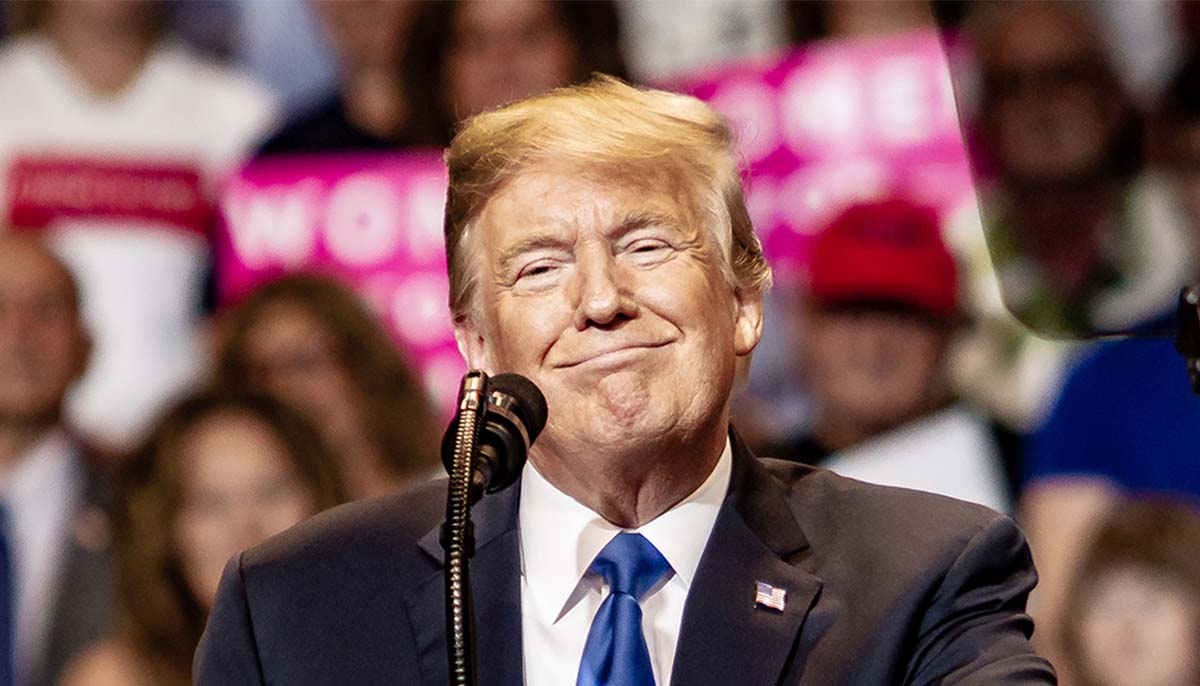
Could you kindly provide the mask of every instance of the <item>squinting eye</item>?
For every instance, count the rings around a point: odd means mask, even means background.
[[[519,282],[523,280],[530,279],[540,280],[548,277],[558,270],[560,265],[554,262],[539,262],[530,265],[519,272],[516,279]]]
[[[661,259],[665,258],[671,247],[670,245],[663,241],[659,240],[639,240],[626,248],[626,253],[633,259],[645,263],[654,263]]]

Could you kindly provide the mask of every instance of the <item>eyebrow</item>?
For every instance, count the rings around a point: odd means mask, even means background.
[[[501,272],[508,271],[512,263],[526,253],[544,249],[561,249],[573,242],[551,233],[535,233],[520,240],[500,253],[498,261]],[[649,226],[660,225],[675,226],[679,221],[667,213],[650,210],[634,210],[629,213],[612,229],[608,231],[606,237],[610,240],[618,240],[632,232]]]
[[[608,232],[608,239],[618,240],[628,234],[639,229],[657,225],[675,226],[679,223],[676,218],[667,213],[654,210],[634,210],[626,215],[622,221],[617,224],[615,228]]]

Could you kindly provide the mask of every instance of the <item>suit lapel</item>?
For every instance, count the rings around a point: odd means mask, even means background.
[[[478,686],[510,686],[523,683],[523,660],[520,585],[520,566],[517,511],[520,488],[518,483],[499,493],[483,498],[473,510],[476,533],[476,553],[470,564],[470,578],[474,603],[477,679]],[[444,574],[439,571],[408,595],[407,601],[426,684],[440,686],[448,683],[444,589]],[[439,541],[440,526],[430,531],[420,542],[421,548],[441,567],[444,553]]]
[[[785,489],[746,449],[732,433],[734,464],[730,490],[718,516],[687,599],[673,669],[672,684],[692,686],[699,684],[774,684],[792,667],[799,631],[821,587],[821,581],[800,567],[808,544],[787,502]],[[782,612],[755,604],[756,583],[761,582],[786,593]]]

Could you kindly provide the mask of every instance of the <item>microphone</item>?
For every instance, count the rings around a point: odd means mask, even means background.
[[[471,508],[485,493],[494,493],[511,485],[519,477],[530,446],[544,427],[547,417],[547,407],[543,394],[530,380],[515,374],[502,374],[490,379],[482,370],[471,370],[464,376],[460,389],[458,410],[443,439],[442,448],[443,461],[450,476],[447,492],[446,519],[441,528],[441,543],[445,552],[444,567],[448,667],[452,686],[475,686],[475,666],[474,621],[469,579],[469,560],[474,554],[475,544]]]
[[[476,502],[483,494],[499,492],[514,483],[521,473],[529,448],[545,426],[548,411],[544,396],[534,383],[519,374],[505,373],[486,379],[486,406],[478,440],[478,451],[471,477],[471,503]],[[457,415],[442,439],[442,461],[448,473],[453,474],[455,438],[461,416]]]

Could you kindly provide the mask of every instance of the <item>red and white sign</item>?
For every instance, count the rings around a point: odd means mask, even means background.
[[[8,220],[13,226],[25,229],[46,229],[59,220],[74,218],[90,219],[101,218],[128,223],[144,222],[188,230],[202,237],[207,233],[211,216],[209,203],[204,195],[199,170],[192,164],[141,163],[97,158],[24,155],[15,159],[7,171]]]

